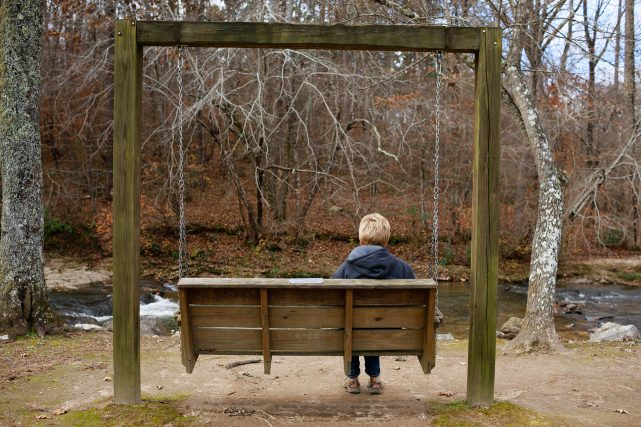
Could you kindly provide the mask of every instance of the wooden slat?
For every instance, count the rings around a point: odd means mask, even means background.
[[[271,288],[270,303],[273,306],[343,306],[344,302],[344,290],[338,289],[329,289],[321,287],[319,288],[301,289]]]
[[[286,352],[331,352],[342,355],[344,334],[342,330],[326,330],[302,329],[300,330],[272,330],[272,347],[273,351]]]
[[[192,327],[229,327],[252,328],[261,328],[261,308],[254,306],[190,306]]]
[[[390,25],[359,25],[350,26],[338,24],[329,26],[250,22],[178,22],[144,21],[139,23],[138,42],[143,45],[164,46],[182,45],[200,47],[222,47],[316,49],[365,50],[392,50],[425,51],[442,50],[452,52],[476,52],[479,48],[479,29],[468,27],[453,27]]]
[[[269,313],[268,298],[268,290],[263,288],[264,289],[260,289],[261,307],[262,347],[263,351],[264,373],[269,375],[271,368],[270,337]]]
[[[264,278],[183,278],[178,282],[178,287],[199,288],[232,288],[236,289],[247,288],[274,288],[297,289],[345,289],[349,288],[358,289],[395,289],[399,287],[407,289],[417,289],[436,288],[435,282],[430,279],[401,279],[395,280],[353,279],[322,279],[322,283],[317,283],[312,281],[291,283],[290,280],[306,280],[304,279]]]
[[[203,351],[210,351],[227,352],[250,351],[255,352],[253,354],[262,354],[262,329],[223,329],[193,328],[193,345],[196,353],[200,353]]]
[[[354,307],[354,321],[353,325],[354,329],[361,328],[394,328],[417,329],[423,329],[425,307],[408,307]]]
[[[260,306],[260,296],[259,289],[255,288],[251,289],[243,288],[215,288],[209,289],[205,288],[193,289],[189,288],[189,291],[191,304],[200,305],[252,305],[258,307]]]
[[[351,370],[352,349],[353,341],[352,331],[353,321],[353,290],[348,288],[345,292],[344,323],[344,342],[343,346],[344,352],[343,356],[344,362],[344,372],[346,376],[350,376]]]
[[[321,306],[292,307],[270,306],[270,327],[275,328],[343,328],[345,317],[345,307]]]
[[[403,330],[393,329],[389,330],[381,329],[353,329],[353,353],[358,355],[360,351],[399,351],[403,350],[414,351],[420,351],[422,348],[422,343],[424,334],[422,330]]]
[[[271,328],[343,328],[345,319],[345,311],[344,307],[322,306],[290,307],[270,306],[269,313],[269,323]],[[423,328],[425,307],[368,307],[354,307],[354,328],[396,328],[419,329]],[[261,314],[259,307],[249,306],[192,306],[190,310],[193,327],[226,327],[261,328]]]
[[[136,24],[128,21],[118,21],[116,27],[114,59],[114,112],[113,135],[113,327],[114,403],[137,403],[141,402],[140,389],[139,274],[141,136],[142,53],[142,49],[136,42]]]
[[[476,61],[475,96],[475,124],[473,154],[472,232],[471,255],[471,309],[468,357],[467,402],[474,406],[491,404],[494,399],[494,381],[496,342],[495,336],[496,324],[496,291],[498,267],[498,193],[499,139],[501,43],[501,32],[497,29],[489,28],[483,30],[480,48]]]
[[[354,306],[368,306],[372,305],[391,306],[400,306],[404,305],[413,306],[417,306],[424,305],[424,289],[401,289],[397,287],[396,289],[378,289],[374,290],[364,289],[356,289],[354,295]]]
[[[181,340],[181,345],[182,361],[187,373],[192,373],[198,356],[193,352],[192,331],[192,324],[191,313],[189,309],[188,293],[183,289],[179,289],[179,301],[181,309],[181,332],[180,336]]]
[[[422,369],[425,374],[429,374],[435,365],[435,316],[436,290],[428,290],[425,297],[427,306],[427,310],[424,311],[424,326],[423,353],[419,357]]]

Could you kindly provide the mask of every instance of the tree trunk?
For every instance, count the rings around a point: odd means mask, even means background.
[[[508,65],[505,70],[503,86],[517,110],[523,129],[526,133],[536,165],[539,183],[538,215],[532,247],[531,265],[526,313],[523,328],[516,338],[507,345],[509,349],[529,351],[542,348],[554,351],[563,348],[556,333],[553,318],[553,308],[558,260],[558,253],[560,248],[563,205],[563,191],[559,174],[553,162],[552,154],[547,136],[541,125],[539,116],[523,75],[514,65]]]
[[[44,273],[43,234],[43,206],[42,201],[43,185],[39,125],[39,108],[41,83],[40,64],[43,13],[45,4],[43,0],[11,0],[2,2],[0,9],[0,136],[2,187],[2,208],[0,244],[0,329],[7,331],[10,336],[23,335],[33,328],[41,336],[48,332],[58,332],[61,328],[60,318],[49,308]]]
[[[626,114],[629,119],[629,125],[635,124],[635,54],[634,56],[635,44],[634,13],[634,0],[626,0],[625,15],[625,39],[624,62],[625,98]]]

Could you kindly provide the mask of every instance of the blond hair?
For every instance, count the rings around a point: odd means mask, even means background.
[[[378,245],[382,246],[386,245],[390,237],[390,225],[387,219],[378,213],[373,213],[364,216],[361,220],[359,228],[359,239],[361,244],[366,245]]]

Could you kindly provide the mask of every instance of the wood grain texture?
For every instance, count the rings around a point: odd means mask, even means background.
[[[353,340],[352,330],[353,326],[353,289],[346,289],[345,292],[344,321],[344,341],[343,348],[344,352],[343,356],[344,370],[345,375],[349,376],[351,372],[351,364]]]
[[[141,402],[140,389],[139,274],[141,137],[142,54],[142,50],[136,42],[136,24],[129,21],[118,21],[116,27],[114,61],[114,112],[113,135],[113,324],[114,402],[134,404]]]
[[[271,370],[270,336],[269,312],[268,297],[268,289],[262,288],[260,291],[261,309],[260,307],[261,317],[261,325],[262,331],[261,335],[262,339],[263,358],[264,366],[264,373],[269,374]]]
[[[199,47],[283,48],[300,49],[369,50],[415,51],[477,52],[479,48],[480,32],[478,28],[464,27],[420,26],[398,25],[304,25],[277,23],[243,22],[186,22],[140,21],[139,25],[138,42],[146,46],[174,46],[179,45]]]
[[[182,363],[185,368],[187,373],[192,373],[198,355],[194,353],[193,349],[192,334],[192,326],[191,310],[186,310],[181,311],[181,327],[180,331]],[[179,290],[179,302],[182,307],[189,307],[189,302],[187,292],[184,290]]]
[[[473,219],[471,253],[471,309],[468,357],[467,392],[467,402],[474,406],[491,404],[494,399],[494,384],[496,340],[495,336],[496,324],[496,292],[498,268],[498,195],[500,90],[501,56],[501,31],[494,28],[487,28],[482,33],[481,45],[476,61],[475,94],[475,125],[473,155],[473,176],[472,215]]]
[[[385,280],[363,279],[324,279],[322,284],[314,283],[291,283],[289,279],[279,278],[183,278],[179,280],[178,287],[203,288],[211,289],[218,288],[232,288],[236,289],[247,288],[271,288],[300,289],[346,289],[350,288],[357,289],[393,289],[401,287],[407,289],[417,289],[436,288],[436,283],[430,279],[411,279]]]
[[[424,330],[423,347],[423,352],[419,357],[422,369],[425,374],[429,374],[435,365],[435,350],[436,345],[435,320],[436,290],[428,290],[426,296],[426,309],[423,313]]]

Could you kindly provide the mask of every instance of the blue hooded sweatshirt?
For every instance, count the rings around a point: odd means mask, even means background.
[[[374,245],[362,245],[353,249],[347,258],[332,276],[335,279],[414,279],[415,275],[411,267],[405,262],[391,254],[386,248]]]

